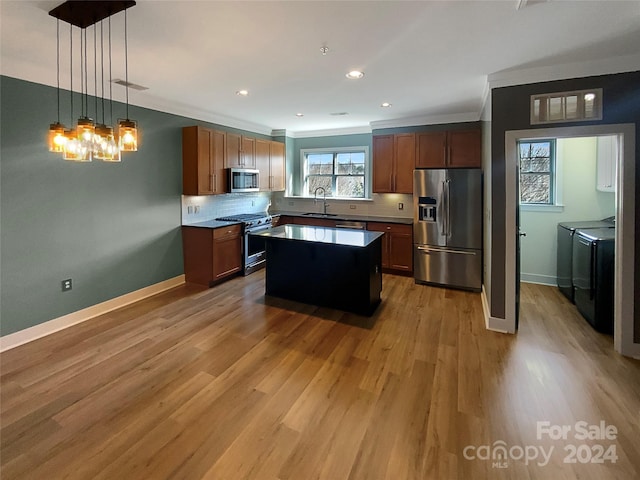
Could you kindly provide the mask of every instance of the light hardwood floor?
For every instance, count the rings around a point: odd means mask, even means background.
[[[523,284],[521,330],[516,336],[486,331],[479,294],[414,285],[411,278],[384,275],[383,303],[372,319],[264,297],[264,272],[238,278],[210,290],[186,285],[1,354],[1,479],[276,479],[287,480],[326,479],[640,479],[640,362],[617,356],[610,337],[595,333],[554,288]],[[573,430],[566,440],[537,439],[537,422],[573,426],[582,419],[592,425],[603,421],[618,428],[615,440],[575,440]],[[617,463],[562,463],[573,444],[585,460],[599,445],[616,448]],[[464,458],[487,452],[467,447],[498,446],[502,440],[511,452],[500,469],[489,460]],[[545,466],[519,459],[519,447],[530,451],[555,447]]]

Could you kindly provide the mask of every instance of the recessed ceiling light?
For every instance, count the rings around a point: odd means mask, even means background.
[[[248,96],[249,92],[246,90],[238,90],[240,91],[236,91],[236,95],[241,96]]]
[[[363,77],[364,76],[364,72],[356,70],[353,70],[346,74],[346,77],[350,79],[359,79]]]
[[[305,115],[302,113],[296,113],[296,116],[298,117],[302,117]]]
[[[385,102],[381,104],[381,107],[390,107],[392,104],[388,102]]]

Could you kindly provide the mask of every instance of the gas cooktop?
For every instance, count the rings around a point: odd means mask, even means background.
[[[217,218],[214,220],[221,221],[230,221],[249,222],[251,221],[270,218],[269,214],[264,213],[260,214],[241,214],[231,215],[223,217]]]

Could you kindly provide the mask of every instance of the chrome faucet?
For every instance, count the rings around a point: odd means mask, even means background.
[[[314,203],[317,203],[317,196],[318,190],[322,190],[323,196],[323,214],[327,216],[327,207],[329,206],[327,202],[326,201],[326,191],[323,186],[322,188],[321,186],[315,189],[314,194]]]

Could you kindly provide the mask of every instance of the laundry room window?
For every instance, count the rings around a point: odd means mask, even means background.
[[[543,139],[530,141],[519,141],[518,146],[520,181],[520,203],[531,205],[555,205],[556,195],[556,139]]]

